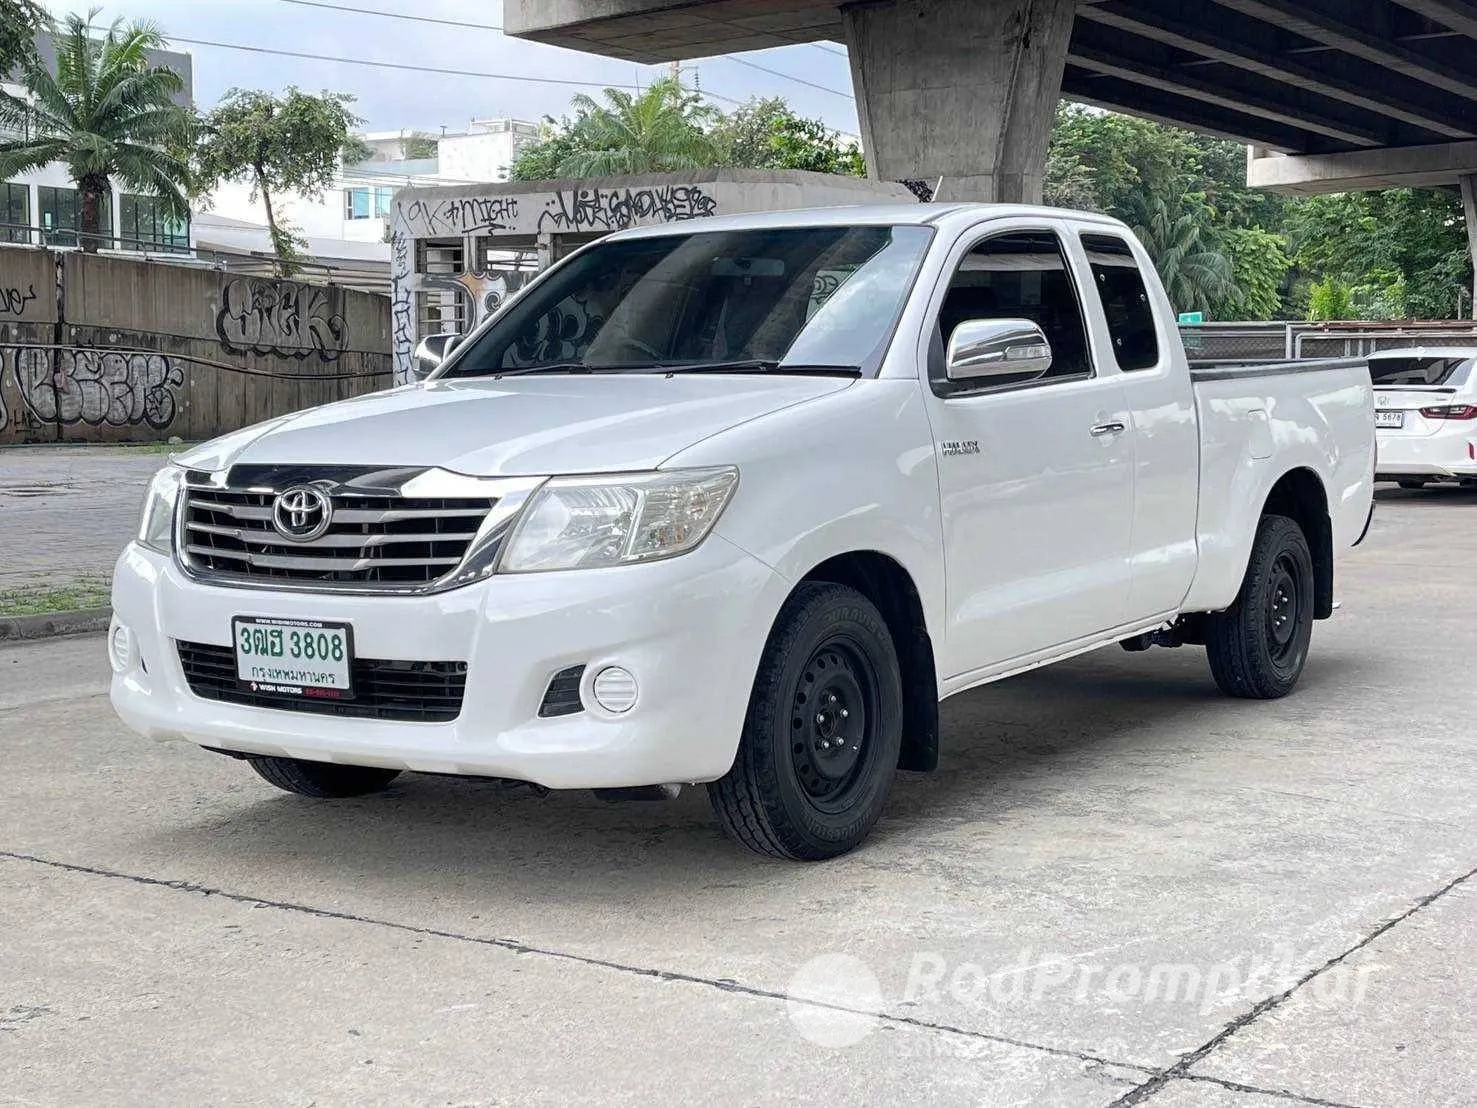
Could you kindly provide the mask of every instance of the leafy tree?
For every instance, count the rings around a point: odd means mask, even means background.
[[[171,99],[184,88],[181,76],[169,68],[150,65],[145,53],[162,45],[162,34],[151,24],[113,22],[102,40],[91,39],[87,23],[98,13],[93,9],[86,20],[75,14],[68,16],[64,32],[56,37],[56,70],[48,69],[34,50],[21,58],[21,77],[29,95],[24,99],[0,92],[0,129],[22,137],[0,140],[0,181],[58,161],[65,163],[82,199],[79,226],[82,249],[94,253],[101,245],[103,217],[115,177],[133,191],[156,198],[166,214],[181,220],[190,215],[186,192],[191,175],[182,153],[196,126],[193,114]]]
[[[721,118],[712,131],[712,136],[722,149],[724,163],[736,167],[760,169],[797,169],[815,172],[864,176],[866,169],[862,152],[855,142],[846,141],[820,121],[796,116],[782,97],[751,99],[748,103]]]
[[[254,198],[262,198],[279,274],[288,277],[300,269],[302,240],[276,210],[273,198],[295,192],[317,200],[334,181],[341,165],[365,160],[370,151],[351,132],[363,121],[347,109],[354,97],[339,93],[308,94],[290,86],[281,97],[265,92],[232,88],[205,118],[196,156],[200,189],[208,191],[223,180],[248,181]]]
[[[1280,317],[1285,311],[1283,292],[1291,265],[1282,237],[1260,227],[1241,227],[1221,230],[1218,235],[1220,249],[1231,261],[1233,295],[1213,302],[1211,310],[1216,318],[1227,320],[1265,320]]]
[[[557,120],[546,116],[541,125],[539,137],[519,151],[510,168],[510,178],[521,181],[558,179],[561,175],[561,166],[576,154],[586,150],[581,136],[575,133],[573,125],[567,116]]]
[[[718,112],[704,105],[699,95],[684,91],[676,81],[665,78],[638,95],[619,89],[605,89],[603,105],[584,93],[573,97],[575,148],[558,164],[560,175],[577,177],[674,171],[716,165],[721,153],[707,129],[717,120]]]
[[[23,62],[34,50],[35,35],[51,27],[50,19],[42,7],[30,0],[0,0],[0,78],[9,73]]]
[[[1455,313],[1473,278],[1459,197],[1453,191],[1393,189],[1380,192],[1337,194],[1312,197],[1287,212],[1287,232],[1299,267],[1316,279],[1332,278],[1350,289],[1350,309],[1365,318],[1445,318]]]
[[[1308,311],[1308,320],[1313,321],[1327,321],[1346,320],[1352,317],[1352,299],[1350,287],[1332,277],[1326,277],[1313,285],[1310,291]]]
[[[1175,204],[1162,196],[1149,195],[1138,198],[1130,223],[1154,261],[1171,302],[1179,312],[1211,309],[1212,304],[1235,297],[1234,271],[1230,261],[1206,242],[1203,233],[1203,216],[1184,203]]]
[[[400,144],[402,157],[408,160],[422,160],[434,158],[438,155],[439,145],[437,139],[430,135],[423,132],[414,132],[403,137]]]

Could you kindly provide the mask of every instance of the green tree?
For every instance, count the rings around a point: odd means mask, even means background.
[[[864,176],[866,169],[862,152],[855,142],[846,141],[820,121],[797,116],[782,97],[755,98],[720,119],[712,129],[711,135],[720,148],[724,164],[751,169],[797,169],[815,172]]]
[[[1221,251],[1230,259],[1233,294],[1211,304],[1215,318],[1225,320],[1264,320],[1276,318],[1285,313],[1284,291],[1291,265],[1282,237],[1259,226],[1222,229],[1217,236]]]
[[[1130,224],[1154,261],[1169,298],[1177,311],[1209,311],[1215,302],[1235,298],[1234,268],[1225,255],[1215,250],[1205,241],[1203,217],[1190,206],[1156,195],[1138,197]]]
[[[402,157],[408,160],[425,160],[437,157],[439,144],[436,138],[424,132],[416,131],[402,137],[400,144]]]
[[[26,58],[33,53],[36,35],[51,28],[51,20],[40,6],[30,0],[0,0],[0,77],[4,76],[23,63]]]
[[[1350,319],[1353,315],[1351,290],[1347,285],[1332,277],[1325,277],[1310,288],[1307,318],[1311,321],[1333,321]]]
[[[168,215],[181,220],[189,216],[187,193],[190,177],[183,151],[196,126],[193,114],[172,100],[184,88],[181,76],[169,68],[150,65],[146,52],[163,44],[161,33],[151,24],[114,22],[100,41],[90,37],[88,25],[96,10],[86,19],[70,14],[64,32],[56,37],[56,71],[47,68],[34,50],[21,58],[21,78],[29,96],[23,98],[0,92],[0,131],[22,137],[0,140],[0,181],[58,161],[65,163],[81,197],[79,236],[83,250],[94,253],[102,243],[102,223],[115,177],[134,192],[155,197]]]
[[[364,161],[370,152],[352,133],[362,121],[347,108],[354,98],[340,93],[307,94],[292,86],[280,97],[266,92],[232,88],[205,118],[196,155],[199,186],[205,191],[226,180],[250,182],[252,198],[261,197],[280,276],[290,276],[300,268],[302,240],[276,210],[274,198],[294,192],[317,200],[334,181],[342,165]]]
[[[719,113],[703,104],[700,96],[683,90],[675,80],[660,80],[638,96],[620,89],[605,89],[603,105],[584,93],[573,97],[575,147],[557,166],[561,176],[581,177],[685,170],[716,165],[721,153],[707,129],[715,122]]]
[[[561,166],[574,155],[585,150],[582,137],[576,134],[568,116],[557,120],[546,116],[541,125],[538,138],[518,152],[510,168],[510,178],[521,181],[558,179],[561,175]]]
[[[1325,195],[1310,198],[1288,211],[1286,230],[1299,268],[1315,280],[1332,279],[1350,289],[1350,309],[1364,319],[1445,318],[1458,313],[1458,304],[1471,286],[1472,274],[1460,200],[1455,193],[1436,190],[1391,189],[1386,191]]]

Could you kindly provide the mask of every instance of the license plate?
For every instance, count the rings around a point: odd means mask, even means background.
[[[1404,412],[1399,410],[1375,410],[1375,428],[1402,428]]]
[[[251,691],[270,695],[322,699],[353,699],[352,674],[352,631],[348,624],[237,616],[232,623],[238,681]]]

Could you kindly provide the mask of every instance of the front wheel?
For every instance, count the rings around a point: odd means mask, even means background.
[[[1315,602],[1313,565],[1308,543],[1300,526],[1288,517],[1267,514],[1259,522],[1246,574],[1235,602],[1226,611],[1210,614],[1206,620],[1206,646],[1213,677],[1224,694],[1243,698],[1270,699],[1285,696],[1296,685],[1308,656]]]
[[[798,860],[819,860],[845,853],[865,839],[881,814],[898,762],[903,718],[900,666],[887,624],[875,606],[855,589],[832,583],[807,583],[798,588],[783,607],[761,659],[735,761],[727,775],[708,786],[711,803],[727,835],[758,854]]]
[[[337,764],[281,757],[257,756],[248,759],[252,767],[264,780],[285,791],[314,798],[342,798],[360,796],[384,790],[399,774],[397,770]]]

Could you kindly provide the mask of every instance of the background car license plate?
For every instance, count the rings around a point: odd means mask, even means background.
[[[348,624],[236,616],[233,620],[233,637],[239,682],[255,692],[281,696],[327,699],[352,699],[352,632]]]
[[[1375,427],[1380,428],[1402,428],[1404,411],[1378,410],[1375,413]]]

